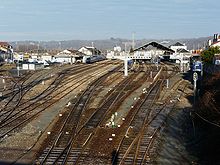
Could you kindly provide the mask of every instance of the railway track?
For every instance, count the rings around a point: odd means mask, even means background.
[[[119,154],[117,158],[115,158],[113,163],[118,164],[141,164],[139,165],[152,163],[151,160],[155,153],[156,148],[154,144],[161,130],[164,126],[166,122],[167,117],[168,117],[170,112],[174,109],[176,104],[183,93],[183,92],[186,87],[186,83],[184,82],[178,82],[175,88],[175,90],[169,98],[167,98],[165,104],[161,105],[152,105],[152,110],[143,123],[142,127],[140,130],[142,131],[137,132],[133,139],[129,137],[128,141],[125,136],[124,139],[126,139],[124,143],[122,141],[119,146],[119,153],[125,153],[123,154]],[[128,146],[124,146],[125,143]],[[134,130],[135,130],[133,125],[132,125]],[[172,99],[172,101],[169,100]]]
[[[19,127],[27,122],[32,119],[40,113],[47,109],[49,107],[56,103],[58,99],[62,99],[64,97],[74,89],[82,85],[88,81],[88,77],[84,77],[84,78],[79,80],[76,82],[76,86],[74,87],[70,87],[70,86],[64,88],[61,93],[59,93],[51,97],[50,97],[39,104],[37,104],[34,102],[21,108],[18,111],[12,111],[16,113],[11,113],[11,114],[7,116],[7,120],[2,120],[1,125],[1,135],[0,137],[2,138],[6,135]],[[98,73],[94,73],[90,76],[93,76],[100,75],[99,71]],[[72,86],[74,86],[75,84],[72,84]],[[55,97],[56,97],[56,99],[52,99]]]
[[[165,83],[165,79],[170,78],[176,74],[177,68],[171,69],[165,66],[161,66],[165,69],[154,66],[147,67],[147,69],[142,66],[137,66],[139,67],[134,69],[134,73],[109,90],[105,97],[99,102],[101,103],[97,108],[89,109],[89,106],[96,95],[108,84],[108,85],[118,79],[119,74],[108,79],[110,73],[100,77],[100,78],[89,83],[89,86],[77,96],[69,107],[55,126],[52,135],[48,135],[41,152],[40,153],[34,164],[86,164],[91,162],[98,162],[102,164],[146,164],[150,163],[155,152],[157,143],[157,139],[166,122],[167,117],[178,101],[186,86],[180,81],[172,87],[174,91],[171,94],[161,105],[157,103],[161,91]],[[106,131],[109,129],[104,126],[113,113],[117,112],[117,110],[121,103],[145,81],[155,81],[145,93],[144,92],[134,106],[130,109],[125,121],[121,126],[121,131],[113,145],[115,149],[112,153],[112,157],[107,156],[99,157],[93,157],[95,151],[91,148],[96,141],[99,140],[100,131]],[[65,79],[70,83],[74,78],[69,76]],[[60,99],[61,95],[58,91],[55,99]],[[161,76],[155,76],[160,71]],[[144,75],[140,76],[141,71]],[[82,78],[80,81],[75,83],[81,83]],[[133,82],[134,78],[137,81]],[[9,133],[8,131],[5,135]]]
[[[74,71],[76,68],[77,70],[70,74],[79,74],[74,76],[73,76],[70,78],[64,79],[69,75],[65,72],[69,72],[73,70],[73,68],[69,68],[72,70],[65,70],[58,74],[57,76],[47,88],[41,92],[36,96],[27,100],[23,100],[22,102],[22,99],[27,93],[31,88],[24,90],[21,89],[21,93],[23,93],[20,97],[20,99],[16,102],[14,107],[9,107],[7,110],[6,107],[0,111],[1,112],[0,117],[1,120],[0,125],[6,120],[9,118],[14,116],[13,113],[19,114],[20,112],[25,110],[28,107],[35,104],[35,102],[39,102],[39,101],[44,99],[45,101],[52,98],[54,96],[50,96],[55,90],[65,88],[65,85],[72,83],[76,80],[74,79],[78,79],[82,78],[86,71],[91,71],[92,67],[88,68],[89,67],[83,68],[78,68],[74,67]],[[42,81],[42,79],[38,81],[37,82],[35,85],[40,83],[43,81],[45,81],[45,77]],[[62,89],[61,91],[57,92],[58,93],[62,93]],[[35,86],[33,85],[29,85],[30,87]],[[61,82],[64,81],[65,79],[65,82]],[[59,84],[63,83],[62,84],[62,85]]]
[[[80,144],[82,147],[82,149],[80,153],[78,153],[78,155],[76,160],[74,160],[74,164],[85,164],[91,162],[89,161],[94,161],[94,157],[92,160],[91,156],[92,154],[90,153],[94,151],[91,150],[91,143],[93,143],[98,140],[99,137],[96,137],[99,135],[97,135],[99,131],[105,129],[105,128],[102,129],[103,124],[100,124],[105,120],[103,119],[102,120],[99,124],[94,127],[94,125],[90,126],[92,127],[87,127],[87,129],[91,129],[90,130],[86,131],[85,129],[80,135],[81,137],[82,135],[84,139],[85,140],[80,140],[75,147],[78,147]],[[136,89],[134,84],[134,89],[131,89],[134,91]],[[115,107],[113,108],[115,108],[113,112],[115,112],[117,108]],[[95,128],[92,133],[91,130],[92,129],[94,129]],[[84,136],[87,134],[86,138],[85,139]],[[119,102],[121,102],[120,98],[119,100],[118,98]],[[112,112],[113,111],[110,111],[110,115]],[[131,87],[128,84],[129,88]],[[126,98],[121,97],[124,99]],[[101,115],[104,116],[105,118],[105,115]],[[90,159],[88,158],[89,156],[90,158]],[[106,163],[107,162],[103,163],[106,164]],[[150,71],[149,69],[149,71],[148,74]],[[139,83],[138,85],[140,85]],[[106,157],[105,159],[107,159]],[[148,75],[149,77],[149,74]]]
[[[81,95],[71,109],[71,113],[70,111],[66,118],[66,119],[63,124],[63,125],[57,133],[58,136],[54,137],[51,141],[53,142],[50,147],[51,148],[47,148],[39,159],[40,164],[49,164],[57,162],[61,163],[61,160],[65,162],[67,158],[64,157],[68,155],[69,155],[71,151],[71,146],[73,142],[73,140],[78,133],[80,129],[78,124],[81,116],[84,111],[87,104],[95,90],[97,86],[101,83],[112,73],[110,71],[109,73],[103,76],[92,83]],[[56,154],[56,156],[53,155]],[[119,69],[118,67],[117,70]]]
[[[88,119],[83,121],[84,122],[78,122],[81,124],[77,126],[75,135],[73,137],[76,141],[82,133],[83,132],[85,141],[83,143],[85,144],[81,144],[81,152],[79,153],[83,153],[87,150],[83,148],[87,145],[86,144],[95,132],[97,127],[98,127],[104,118],[108,111],[114,105],[117,100],[125,95],[125,89],[132,79],[130,79],[132,77],[128,78],[125,78],[109,95],[103,102],[101,106],[88,117]],[[69,164],[71,160],[69,159],[73,156],[70,156],[72,146],[71,142],[67,143],[66,141],[67,144],[71,144],[71,146],[69,146],[68,153],[64,159],[63,161],[66,163],[67,159]],[[61,152],[59,157],[58,155],[57,158],[53,163],[59,161],[60,164],[62,161],[63,152],[62,154]],[[79,160],[80,155],[83,155],[78,153],[78,157],[77,159]],[[42,162],[47,164],[50,162]],[[136,77],[137,75],[136,73],[136,75],[134,74]],[[81,141],[83,141],[82,138]],[[64,149],[66,149],[65,146]],[[77,151],[79,150],[77,149],[76,149]]]
[[[136,108],[136,112],[132,118],[131,119],[129,125],[128,123],[127,133],[122,139],[119,143],[119,145],[117,149],[112,163],[114,164],[118,161],[125,162],[130,164],[131,163],[132,164],[134,160],[139,159],[134,157],[136,157],[134,149],[135,150],[136,149],[133,145],[138,143],[138,137],[140,136],[140,132],[143,132],[143,127],[148,120],[149,120],[151,113],[151,107],[152,109],[154,103],[159,96],[160,92],[161,89],[160,89],[163,82],[158,80],[151,88],[146,96],[138,103],[139,107]],[[133,147],[133,151],[131,151],[132,146]],[[129,129],[133,129],[130,132]],[[127,154],[130,153],[129,155]],[[128,157],[127,159],[125,158]]]
[[[42,75],[37,72],[35,76],[32,75],[23,77],[20,81],[22,82],[18,89],[17,88],[15,92],[13,91],[12,90],[13,95],[7,102],[1,110],[1,111],[5,111],[7,107],[11,108],[16,107],[21,104],[22,104],[22,98],[34,87],[40,84],[44,81],[46,81],[52,78],[51,74],[52,75],[57,75],[53,82],[52,80],[52,82],[51,85],[39,94],[33,98],[31,98],[28,100],[23,101],[23,104],[27,103],[30,99],[30,101],[35,99],[39,96],[40,96],[47,91],[52,87],[54,87],[55,84],[57,87],[60,81],[61,82],[65,77],[66,74],[67,76],[70,71],[73,74],[80,73],[78,72],[83,71],[83,68],[85,68],[84,71],[90,67],[86,66],[76,66],[74,67],[69,67],[66,69],[61,70],[60,68],[54,71],[48,71]],[[19,98],[20,99],[15,99],[18,93],[20,93]],[[14,102],[13,99],[14,99],[16,100]],[[57,82],[58,80],[59,82]],[[10,102],[10,106],[9,104]]]

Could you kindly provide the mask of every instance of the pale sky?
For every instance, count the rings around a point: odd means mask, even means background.
[[[33,40],[72,40],[79,39],[83,40],[108,39],[109,37],[132,39],[132,33],[134,33],[136,39],[166,39],[187,38],[211,36],[215,33],[220,33],[220,0],[214,0],[210,1],[206,0],[1,0],[0,5],[0,41]]]

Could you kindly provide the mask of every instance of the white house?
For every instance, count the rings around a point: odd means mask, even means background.
[[[48,62],[53,62],[54,60],[54,56],[48,53],[30,53],[29,56],[30,54],[30,58],[28,60],[29,62],[33,62],[44,63],[46,65],[48,65],[47,61]]]
[[[41,56],[41,60],[44,61],[53,61],[54,60],[54,56],[49,54],[50,53],[43,53]]]
[[[219,46],[220,48],[220,41],[218,41],[216,42],[211,44],[211,47],[214,47]]]
[[[101,55],[101,51],[94,47],[83,46],[83,48],[82,46],[79,50],[78,48],[78,51],[83,53],[88,56],[97,55]]]
[[[210,47],[214,47],[219,46],[220,48],[220,38],[219,34],[214,34],[214,36],[213,41],[209,40],[209,43],[208,43]]]
[[[58,54],[54,56],[56,62],[65,63],[69,63],[73,64],[74,63],[78,61],[76,60],[81,60],[82,62],[82,59],[85,54],[81,52],[77,51],[79,50],[75,50],[65,49],[67,50],[63,50],[63,51],[58,53]]]
[[[13,60],[16,61],[23,61],[24,57],[24,55],[22,54],[20,54],[16,52],[14,52],[13,55]]]
[[[178,49],[175,54],[170,55],[170,60],[172,60],[176,62],[177,63],[185,63],[186,64],[190,62],[190,58],[192,55],[190,52],[184,49]]]
[[[180,64],[180,70],[184,72],[184,71],[188,71],[190,68],[190,58],[192,55],[192,53],[187,50],[183,49],[177,49],[175,53],[171,55],[170,56],[170,60],[174,61],[176,63]]]
[[[220,65],[220,54],[215,54],[213,60],[213,64],[218,65]]]
[[[7,42],[0,42],[0,58],[2,58],[4,60],[11,60],[12,62],[13,58],[13,47]]]
[[[114,50],[108,50],[107,53],[106,58],[109,59],[116,59],[113,57],[118,56],[122,56],[123,54],[122,50],[120,46],[116,46],[112,49]]]
[[[31,61],[36,61],[40,60],[41,56],[39,53],[31,53],[29,54],[30,56]]]

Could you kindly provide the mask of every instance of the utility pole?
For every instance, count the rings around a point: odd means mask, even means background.
[[[92,41],[92,55],[94,55],[94,43]]]
[[[126,52],[127,43],[125,41],[124,45],[125,43],[125,54]]]
[[[134,36],[135,33],[133,31],[132,36],[132,49],[134,50],[135,45]]]
[[[39,49],[40,41],[38,41],[38,50],[37,51],[39,56]]]
[[[59,49],[61,52],[61,42],[59,40]]]

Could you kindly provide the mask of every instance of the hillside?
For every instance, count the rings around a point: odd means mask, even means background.
[[[27,49],[29,47],[38,47],[38,43],[42,50],[43,49],[77,49],[83,46],[92,46],[93,42],[94,46],[102,50],[107,50],[111,49],[115,46],[121,46],[124,50],[125,48],[125,43],[127,43],[127,50],[131,49],[131,45],[132,41],[127,39],[113,38],[109,38],[111,39],[99,40],[76,40],[56,41],[22,41],[10,42],[13,46],[15,49],[22,45],[26,45]],[[213,38],[211,37],[201,37],[201,38],[181,39],[166,39],[162,40],[147,39],[135,40],[135,47],[138,47],[152,41],[155,41],[167,46],[171,45],[177,42],[185,43],[188,47],[189,50],[194,49],[202,48],[203,47],[207,44],[207,40]]]

